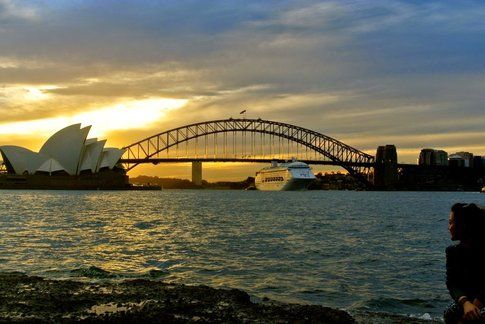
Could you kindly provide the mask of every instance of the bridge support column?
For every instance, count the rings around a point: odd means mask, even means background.
[[[395,145],[387,145],[385,146],[379,146],[377,150],[375,161],[374,176],[374,184],[376,188],[381,189],[394,189],[398,181],[397,158],[397,153]]]
[[[193,163],[192,161],[192,181],[194,184],[199,186],[202,185],[202,162],[198,161],[194,161]]]

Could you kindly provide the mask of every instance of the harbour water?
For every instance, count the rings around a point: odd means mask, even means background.
[[[450,244],[447,223],[450,205],[459,201],[485,204],[485,194],[458,192],[367,192],[333,191],[283,192],[184,190],[168,190],[156,192],[54,191],[0,191],[0,271],[19,271],[32,275],[62,279],[75,277],[80,280],[105,280],[105,274],[97,276],[93,266],[107,271],[116,279],[147,277],[172,282],[244,289],[256,300],[265,297],[281,301],[324,305],[354,311],[381,311],[427,318],[440,318],[443,310],[450,301],[445,285],[444,249]]]

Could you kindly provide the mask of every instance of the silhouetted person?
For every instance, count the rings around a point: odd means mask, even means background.
[[[444,313],[444,318],[446,323],[463,323],[477,321],[485,323],[485,317],[481,315],[484,310],[485,298],[485,211],[474,204],[469,204],[457,203],[452,206],[449,221],[449,231],[451,235],[451,240],[460,242],[458,244],[449,246],[446,250],[446,284],[450,294],[454,301]]]

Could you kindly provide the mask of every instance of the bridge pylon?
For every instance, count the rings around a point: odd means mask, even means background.
[[[202,185],[202,162],[200,161],[193,161],[192,164],[192,181],[195,185],[200,186]]]
[[[386,145],[384,146],[380,146],[377,148],[374,171],[374,186],[379,189],[394,189],[398,181],[398,163],[396,147],[393,145]]]

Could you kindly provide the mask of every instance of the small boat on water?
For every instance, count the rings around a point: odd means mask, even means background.
[[[316,179],[310,167],[305,163],[293,159],[292,161],[284,163],[277,163],[277,161],[273,161],[271,166],[263,169],[256,173],[255,182],[255,186],[258,190],[267,191],[285,191],[306,190],[310,184]]]
[[[139,185],[133,184],[130,186],[130,190],[143,191],[155,191],[164,189],[161,187],[162,186],[149,184]]]

